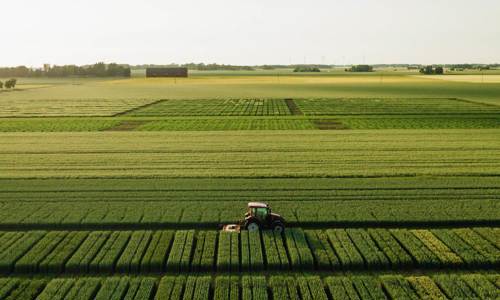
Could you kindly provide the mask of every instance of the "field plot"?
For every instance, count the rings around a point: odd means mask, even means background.
[[[403,116],[384,116],[372,117],[368,116],[357,118],[349,118],[343,117],[335,119],[348,129],[444,129],[448,128],[453,129],[463,129],[500,128],[500,115],[483,116],[473,115],[460,115],[455,117],[453,116],[446,115],[444,116],[436,116],[432,117],[426,116],[415,117]]]
[[[266,199],[271,202],[280,201],[320,201],[343,200],[441,200],[453,204],[455,200],[500,200],[500,182],[496,176],[430,176],[428,177],[391,177],[367,178],[203,178],[114,179],[110,178],[102,179],[0,179],[0,202],[16,201],[21,202],[44,202],[117,201],[121,202],[134,201],[162,202],[171,201],[233,201],[238,203],[255,199]]]
[[[45,134],[41,133],[1,133],[0,138],[3,142],[0,146],[0,178],[163,178],[186,177],[234,178],[311,177],[370,177],[435,176],[496,176],[500,174],[500,130],[426,130],[342,131],[234,132],[136,132],[72,133]]]
[[[99,99],[48,100],[13,100],[8,98],[0,100],[1,106],[0,113],[0,117],[45,117],[68,116],[111,116],[155,102],[152,100],[131,99],[121,100]]]
[[[229,119],[208,119],[198,118],[196,119],[189,119],[175,120],[175,119],[151,121],[140,126],[135,130],[144,131],[211,131],[215,130],[219,131],[224,130],[306,130],[317,129],[310,120],[304,119]]]
[[[159,202],[115,201],[107,203],[102,201],[60,202],[1,202],[0,229],[53,229],[76,228],[95,229],[104,228],[108,229],[161,228],[192,228],[214,228],[220,223],[233,222],[241,218],[247,202],[233,201],[218,202],[216,205],[200,201]],[[407,226],[422,226],[473,225],[498,224],[500,204],[499,200],[456,200],[451,203],[440,200],[411,201],[371,200],[341,200],[339,201],[282,201],[270,202],[274,210],[286,216],[289,225],[315,228],[333,226],[382,226],[386,227]]]
[[[305,117],[295,118],[290,116],[282,117],[222,117],[125,117],[114,118],[110,117],[68,117],[18,118],[0,118],[0,132],[80,132],[109,130],[114,131],[233,131],[256,130],[315,130],[320,129],[325,130],[368,129],[489,129],[500,128],[500,115],[477,114],[469,115],[442,115],[430,117],[425,115],[420,116],[396,115],[370,115],[351,117],[342,116],[338,117]]]
[[[257,71],[253,72],[197,73],[187,79],[29,79],[20,83],[20,90],[0,94],[0,300],[96,299],[100,300],[227,299],[238,300],[333,299],[500,299],[500,179],[500,85],[451,82],[379,71],[362,75],[335,71],[311,75]],[[230,233],[218,231],[219,225],[240,221],[250,201],[264,201],[285,218],[287,228],[283,234],[270,231]]]
[[[104,130],[118,125],[122,122],[120,120],[106,119],[82,118],[0,118],[0,132],[75,132],[98,131]]]
[[[113,277],[47,278],[41,279],[19,278],[0,278],[0,299],[11,299],[40,300],[74,299],[75,295],[81,300],[94,300],[115,299],[119,300],[134,299],[140,300],[151,299],[159,300],[166,299],[187,299],[240,300],[295,299],[299,300],[318,299],[474,299],[495,299],[499,297],[498,276],[486,273],[452,273],[416,275],[368,275],[334,276],[293,275],[285,274],[266,277],[259,275],[227,276],[212,276],[208,275],[190,276],[138,277]]]
[[[209,99],[205,100],[165,100],[150,106],[140,109],[132,111],[129,115],[138,116],[265,116],[269,115],[272,116],[289,115],[290,112],[284,100],[278,99]]]
[[[405,115],[412,114],[437,114],[492,113],[500,113],[500,106],[496,106],[457,99],[437,98],[341,98],[335,99],[299,99],[294,101],[305,115],[361,115],[370,114],[368,115],[382,114],[386,115],[395,114]]]
[[[5,244],[0,251],[0,272],[22,274],[50,274],[67,272],[72,274],[111,273],[190,272],[210,271],[225,272],[250,272],[288,270],[303,271],[314,270],[331,271],[380,270],[433,269],[455,269],[459,268],[492,270],[500,267],[500,251],[497,240],[491,240],[490,237],[498,237],[499,229],[495,227],[432,229],[383,229],[379,228],[359,229],[348,229],[304,230],[300,228],[288,228],[283,235],[271,232],[250,232],[232,233],[212,231],[179,230],[159,231],[144,230],[136,231],[47,231],[5,232],[0,239]]]

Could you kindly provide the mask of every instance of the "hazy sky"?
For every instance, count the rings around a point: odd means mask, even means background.
[[[35,0],[15,0],[2,3],[0,22],[2,37],[0,44],[0,65],[7,66],[21,65],[38,66],[44,63],[59,64],[84,64],[99,61],[136,64],[155,63],[213,62],[231,64],[248,64],[326,63],[331,64],[358,63],[421,63],[500,62],[500,0],[231,0]]]

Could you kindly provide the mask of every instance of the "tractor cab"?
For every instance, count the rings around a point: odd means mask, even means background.
[[[258,202],[250,202],[249,204],[248,202],[248,207],[247,216],[254,216],[254,217],[262,222],[267,220],[271,212],[269,207],[267,204]]]
[[[246,229],[250,231],[255,231],[263,229],[271,229],[277,232],[284,232],[284,219],[279,215],[271,212],[271,209],[268,204],[260,202],[249,202],[247,210],[243,224]]]

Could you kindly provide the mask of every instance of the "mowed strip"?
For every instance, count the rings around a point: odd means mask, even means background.
[[[3,142],[0,146],[0,178],[7,178],[122,178],[201,177],[387,177],[443,175],[448,176],[496,176],[500,174],[500,130],[395,130],[373,131],[304,131],[212,132],[112,132],[90,133],[1,133],[0,138]]]
[[[0,272],[20,274],[49,274],[58,273],[87,274],[91,272],[143,273],[216,271],[220,273],[274,271],[308,271],[315,270],[330,271],[428,269],[470,268],[475,269],[496,269],[500,264],[500,248],[495,237],[500,233],[497,227],[478,228],[430,229],[340,229],[304,230],[300,228],[288,228],[283,234],[270,231],[233,233],[227,232],[187,230],[153,231],[37,231],[20,233],[12,232],[1,232],[0,241],[7,244],[0,249]]]

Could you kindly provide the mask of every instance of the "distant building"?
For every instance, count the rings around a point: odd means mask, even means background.
[[[146,71],[146,77],[188,77],[188,69],[183,67],[169,67],[167,68],[147,68]]]
[[[44,64],[43,67],[43,71],[46,73],[50,71],[51,65],[49,64]]]

